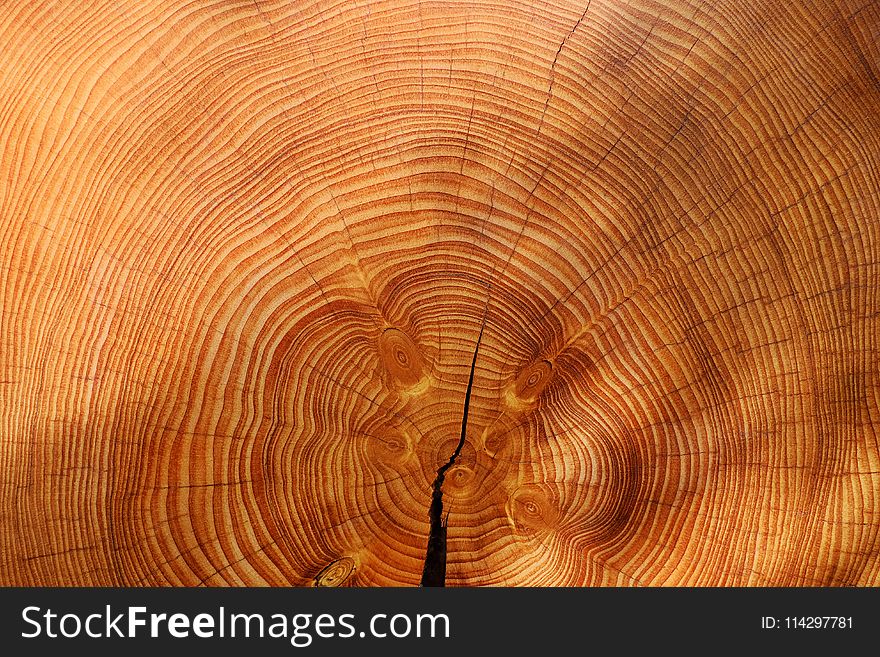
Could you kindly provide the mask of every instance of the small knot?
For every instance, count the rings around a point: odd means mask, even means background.
[[[424,359],[418,346],[412,339],[400,330],[393,328],[388,328],[380,335],[378,348],[381,361],[394,384],[401,388],[409,390],[426,386],[427,382]]]
[[[354,573],[356,566],[354,559],[346,556],[338,559],[330,563],[316,576],[314,585],[317,587],[338,587],[344,584],[347,579]]]
[[[553,367],[550,361],[542,360],[522,370],[513,383],[512,388],[508,388],[506,396],[509,405],[516,408],[531,406],[536,402],[548,385],[551,379]]]

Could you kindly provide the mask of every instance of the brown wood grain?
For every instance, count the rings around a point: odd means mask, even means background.
[[[880,4],[874,1],[680,0],[486,1],[371,0],[68,2],[9,0],[0,8],[0,585],[418,585],[424,566],[433,480],[457,448],[472,355],[485,316],[465,439],[442,484],[448,527],[446,585],[880,585],[880,364]]]

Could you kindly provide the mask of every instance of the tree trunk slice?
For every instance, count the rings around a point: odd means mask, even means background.
[[[87,3],[17,0],[0,7],[0,497],[0,585],[419,585],[425,562],[433,482],[458,445],[472,356],[485,317],[464,442],[442,483],[448,585],[880,585],[880,357],[880,4],[871,0],[814,2],[649,0],[510,2],[390,0]]]

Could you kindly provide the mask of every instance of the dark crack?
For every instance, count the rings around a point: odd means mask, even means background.
[[[465,442],[470,399],[473,386],[475,367],[485,325],[485,315],[474,351],[464,405],[460,438],[457,447],[447,462],[438,469],[432,491],[432,499],[429,511],[430,525],[430,531],[421,582],[421,586],[445,587],[447,557],[447,535],[448,513],[444,522],[443,515],[442,488],[446,473],[452,466],[459,455]]]

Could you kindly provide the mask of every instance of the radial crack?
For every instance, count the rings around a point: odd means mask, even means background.
[[[460,438],[457,447],[447,462],[438,469],[432,491],[432,500],[429,511],[430,525],[430,532],[421,582],[421,586],[445,587],[445,583],[447,556],[447,530],[448,514],[445,523],[442,516],[443,509],[442,494],[442,487],[446,473],[452,466],[462,450],[466,437],[466,431],[470,400],[473,386],[475,367],[485,325],[486,317],[484,316],[477,342],[474,351],[464,405]]]

